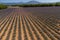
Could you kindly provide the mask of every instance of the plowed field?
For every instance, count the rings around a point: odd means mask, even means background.
[[[58,18],[54,16],[45,16],[47,17],[43,16],[36,16],[35,14],[35,17],[32,13],[32,12],[27,11],[23,8],[7,8],[9,9],[0,10],[0,40],[60,40],[60,22],[59,18]],[[32,9],[32,11],[33,11],[33,10]],[[40,14],[39,13],[39,15],[40,15]]]

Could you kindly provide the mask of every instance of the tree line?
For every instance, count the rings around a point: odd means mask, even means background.
[[[5,9],[9,6],[14,6],[25,7],[47,7],[54,6],[52,7],[56,6],[60,6],[60,2],[56,3],[51,3],[39,4],[20,4],[12,5],[8,5],[0,4],[0,9]]]
[[[0,11],[2,9],[6,9],[7,7],[7,5],[1,4],[0,5]]]

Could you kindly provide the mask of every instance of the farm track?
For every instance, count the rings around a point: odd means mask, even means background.
[[[53,23],[53,21],[49,19],[48,21],[44,21],[46,18],[45,19],[40,17],[40,16],[34,16],[34,15],[32,15],[33,14],[26,11],[23,8],[10,8],[10,9],[6,9],[6,10],[4,10],[4,12],[0,12],[0,40],[60,40],[60,27],[57,26],[56,23]],[[55,21],[54,21],[55,22]]]

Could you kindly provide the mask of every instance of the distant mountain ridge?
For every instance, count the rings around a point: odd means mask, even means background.
[[[0,4],[11,5],[22,4],[24,3],[22,2],[18,2],[20,3],[2,3]]]
[[[30,1],[28,2],[24,2],[12,3],[0,3],[0,4],[11,5],[22,4],[44,4],[42,2],[34,1]],[[60,3],[60,2],[54,2],[56,3]]]
[[[12,3],[3,3],[1,4],[11,5],[20,4],[40,4],[40,2],[36,1],[28,1],[30,2],[26,2],[24,3],[24,2]]]
[[[25,4],[40,4],[40,2],[36,1],[30,1]]]

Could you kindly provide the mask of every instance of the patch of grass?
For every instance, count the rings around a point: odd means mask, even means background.
[[[0,9],[6,9],[7,7],[7,5],[0,4]]]

